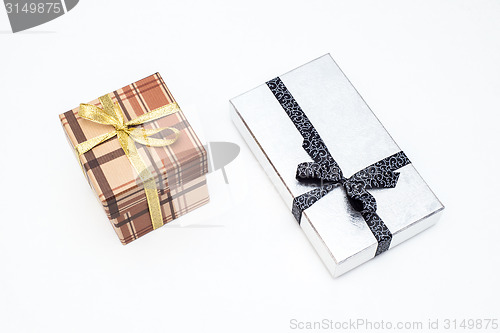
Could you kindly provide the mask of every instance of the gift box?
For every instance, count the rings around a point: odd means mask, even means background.
[[[273,79],[231,100],[231,112],[234,123],[274,184],[302,229],[333,276],[338,276],[388,250],[436,223],[444,207],[418,173],[408,157],[397,145],[331,57],[327,54],[294,70]]]
[[[102,205],[114,229],[122,243],[127,244],[172,220],[207,203],[209,199],[205,175],[207,171],[207,154],[203,146],[159,74],[157,73],[73,109],[60,115],[60,120],[70,144],[74,150],[87,179]]]

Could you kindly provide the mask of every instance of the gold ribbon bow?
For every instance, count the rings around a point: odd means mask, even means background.
[[[105,125],[109,125],[114,126],[115,130],[88,140],[77,145],[75,149],[79,156],[92,149],[98,145],[116,136],[123,150],[143,182],[152,223],[153,229],[157,229],[163,225],[163,220],[155,180],[140,156],[135,145],[134,141],[147,146],[158,147],[167,146],[172,144],[178,139],[179,131],[175,128],[170,127],[154,129],[147,129],[140,127],[133,127],[151,121],[156,120],[165,116],[178,112],[180,109],[176,103],[172,103],[153,110],[130,121],[125,122],[122,111],[118,103],[113,103],[110,95],[104,95],[99,98],[103,108],[88,104],[80,104],[78,115],[82,118]],[[149,137],[165,130],[170,130],[175,134],[175,138],[171,139],[159,139]]]

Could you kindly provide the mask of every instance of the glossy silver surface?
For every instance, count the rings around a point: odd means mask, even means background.
[[[347,177],[369,165],[401,150],[393,140],[330,56],[327,54],[280,77],[313,124]],[[254,153],[274,183],[290,210],[293,198],[314,188],[301,184],[295,178],[296,168],[299,163],[312,160],[301,147],[303,139],[267,86],[264,84],[231,100],[231,105],[233,120]],[[343,189],[338,187],[305,211],[300,225],[332,274],[337,276],[372,258],[378,244],[362,217],[349,206]],[[396,189],[370,190],[377,201],[378,213],[393,234],[391,248],[421,231],[435,222],[431,217],[443,209],[442,205],[411,164],[400,169],[401,174]],[[405,151],[410,159],[412,153]]]

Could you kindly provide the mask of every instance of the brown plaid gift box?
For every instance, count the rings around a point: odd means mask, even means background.
[[[141,144],[135,144],[138,153],[147,168],[154,178],[160,204],[161,215],[164,224],[208,202],[209,198],[205,176],[208,169],[206,151],[180,109],[176,112],[138,126],[147,130],[169,127],[179,130],[179,134],[176,141],[172,144],[160,147],[152,147]],[[126,244],[153,230],[153,226],[144,184],[119,142],[118,137],[114,137],[92,148],[78,157],[87,179],[103,206],[105,211],[122,243]],[[108,94],[113,103],[118,103],[126,122],[159,108],[176,102],[158,72],[157,73]],[[60,115],[60,121],[73,148],[88,140],[110,132],[114,127],[90,121],[79,116],[79,107]],[[162,139],[169,139],[173,136],[170,131],[156,133],[153,138]],[[87,104],[103,108],[102,102],[97,99]]]

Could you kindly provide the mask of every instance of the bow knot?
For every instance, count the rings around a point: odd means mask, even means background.
[[[377,248],[376,255],[380,254],[389,248],[392,237],[391,233],[377,214],[377,205],[375,197],[367,191],[368,189],[385,188],[395,188],[399,178],[399,173],[394,171],[410,163],[404,152],[400,151],[357,172],[349,178],[344,177],[340,168],[334,160],[328,157],[322,160],[318,158],[318,162],[310,162],[300,163],[297,168],[296,178],[299,182],[316,185],[315,189],[300,196],[295,198],[292,211],[297,220],[300,224],[301,215],[303,210],[308,208],[339,185],[344,188],[348,201],[353,209],[359,212],[376,238],[379,244]]]
[[[176,128],[170,127],[151,129],[147,129],[139,126],[147,122],[153,121],[168,115],[178,112],[180,109],[176,103],[172,103],[153,110],[142,115],[132,120],[125,122],[122,110],[117,102],[114,103],[109,95],[104,95],[99,98],[102,108],[91,104],[81,104],[78,115],[82,118],[104,125],[109,125],[114,127],[114,131],[109,132],[78,144],[75,148],[79,156],[110,139],[117,136],[120,144],[126,155],[141,179],[143,183],[152,222],[153,229],[160,228],[163,224],[163,220],[155,179],[141,158],[134,143],[134,141],[143,145],[154,147],[159,147],[171,145],[177,140],[180,132]],[[171,139],[160,139],[150,137],[165,130],[169,130],[176,136]]]
[[[118,131],[122,131],[127,133],[130,134],[130,132],[128,126],[124,125],[125,124],[121,124],[116,126],[115,125],[115,129]]]
[[[175,128],[169,127],[154,129],[146,129],[142,127],[135,127],[143,124],[177,112],[180,109],[176,103],[172,103],[144,114],[130,121],[125,122],[122,111],[118,103],[113,103],[110,96],[106,95],[99,98],[103,108],[89,104],[81,104],[78,115],[82,118],[101,124],[113,126],[115,130],[88,140],[79,144],[75,148],[80,156],[98,145],[118,135],[120,144],[126,152],[130,145],[129,138],[136,142],[147,146],[160,147],[170,145],[176,141],[180,132]],[[151,138],[151,136],[167,130],[171,131],[176,136],[171,139],[163,139]]]
[[[299,164],[297,168],[296,179],[303,183],[314,184],[321,186],[330,185],[329,187],[333,189],[334,185],[339,185],[343,186],[351,206],[358,212],[368,212],[375,213],[377,208],[376,200],[366,189],[381,188],[392,188],[396,186],[399,177],[399,173],[381,168],[374,164],[356,173],[348,178],[344,177],[340,168],[336,163],[332,164],[312,162],[305,162]]]

